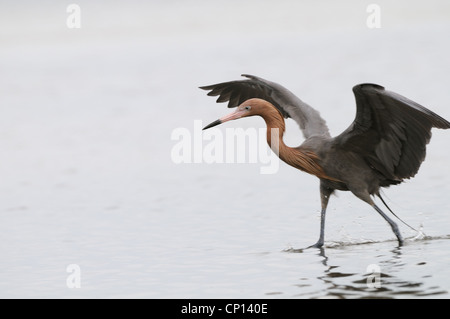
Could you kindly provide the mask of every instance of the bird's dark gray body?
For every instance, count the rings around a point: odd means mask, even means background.
[[[298,123],[306,140],[298,148],[298,150],[307,150],[318,156],[320,166],[329,178],[319,177],[321,181],[320,186],[322,206],[320,238],[315,247],[323,246],[324,239],[324,231],[325,213],[330,195],[336,190],[350,191],[359,198],[373,206],[390,225],[401,244],[402,238],[395,223],[379,209],[371,199],[371,195],[379,195],[380,188],[398,184],[404,180],[415,176],[425,158],[426,146],[430,142],[432,128],[450,129],[450,123],[430,110],[398,94],[388,91],[376,84],[360,84],[353,88],[357,110],[355,119],[346,130],[336,137],[331,137],[327,125],[318,112],[280,85],[254,76],[244,75],[248,80],[226,82],[201,88],[209,91],[209,96],[219,96],[217,102],[229,102],[227,107],[236,107],[252,98],[262,99],[270,103],[286,118],[290,117]]]
[[[306,140],[300,147],[310,149],[320,157],[320,166],[324,168],[325,173],[341,182],[334,181],[326,179],[320,179],[323,184],[330,188],[343,191],[351,191],[355,188],[360,190],[365,188],[370,195],[378,195],[380,187],[386,187],[400,183],[402,181],[389,179],[371,166],[364,154],[352,151],[342,151],[334,138],[319,136],[313,136]]]

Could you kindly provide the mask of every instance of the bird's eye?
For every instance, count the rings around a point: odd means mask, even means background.
[[[245,110],[249,110],[247,111],[251,110],[251,106],[245,106]]]

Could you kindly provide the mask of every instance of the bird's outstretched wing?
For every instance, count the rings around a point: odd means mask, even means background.
[[[207,96],[219,96],[217,102],[224,102],[228,101],[228,108],[236,107],[250,98],[261,98],[273,104],[285,118],[291,118],[299,124],[305,138],[315,135],[319,135],[330,136],[328,128],[325,121],[321,117],[318,111],[317,111],[302,101],[291,92],[282,86],[276,83],[268,81],[258,77],[244,74],[247,80],[242,80],[226,82],[213,85],[199,87],[202,89],[210,91]]]
[[[353,91],[356,99],[357,113],[354,121],[347,130],[335,138],[335,143],[344,150],[357,152],[362,155],[369,164],[393,184],[398,183],[405,179],[413,177],[417,172],[426,155],[426,145],[430,142],[432,128],[450,129],[450,123],[438,115],[424,107],[398,94],[386,90],[381,86],[374,84],[361,84],[354,87]]]

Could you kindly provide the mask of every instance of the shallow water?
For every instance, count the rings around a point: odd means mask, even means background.
[[[330,0],[326,6],[296,1],[247,3],[236,12],[237,2],[214,3],[201,1],[183,3],[127,1],[114,4],[79,2],[82,12],[82,28],[75,31],[66,27],[66,6],[28,1],[21,5],[10,3],[0,14],[0,72],[0,148],[2,152],[0,164],[0,298],[133,298],[450,298],[450,207],[445,195],[450,193],[449,132],[435,130],[424,164],[416,178],[386,190],[384,196],[395,213],[416,229],[423,227],[424,238],[399,222],[400,231],[408,240],[399,248],[388,225],[371,208],[348,193],[339,193],[329,201],[325,249],[303,249],[318,239],[320,202],[317,179],[280,163],[276,174],[260,175],[261,164],[173,163],[173,131],[182,127],[195,136],[195,121],[211,122],[229,111],[196,87],[237,78],[242,73],[256,74],[283,84],[320,111],[335,136],[352,122],[355,110],[351,86],[361,82],[376,82],[427,106],[445,118],[450,118],[447,106],[450,45],[441,38],[450,32],[450,10],[447,1],[407,2],[408,12],[400,1],[396,5],[380,2],[383,14],[382,29],[367,29],[365,7],[355,0],[339,6]],[[213,129],[222,133],[227,128],[262,128],[264,122],[253,118]],[[289,121],[285,138],[287,145],[297,145],[303,140],[296,124]],[[379,287],[370,287],[379,277]]]

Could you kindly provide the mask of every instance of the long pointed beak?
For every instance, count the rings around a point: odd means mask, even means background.
[[[209,124],[202,129],[205,130],[218,125],[222,123],[223,122],[219,119]]]
[[[238,119],[244,116],[245,115],[245,111],[237,109],[236,111],[225,116],[209,124],[202,129],[205,130],[223,123],[228,121]]]

